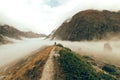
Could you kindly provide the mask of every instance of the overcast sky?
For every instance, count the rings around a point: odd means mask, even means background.
[[[98,9],[102,10],[105,9],[114,11],[119,10],[120,10],[120,0],[0,0],[0,23],[6,23],[10,25],[12,25],[21,30],[31,30],[35,32],[48,34],[53,30],[57,28],[63,22],[68,18],[69,18],[76,13],[82,10],[91,9]]]

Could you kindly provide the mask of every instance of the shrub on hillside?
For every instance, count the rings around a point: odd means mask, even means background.
[[[107,64],[105,65],[101,68],[107,72],[112,73],[116,72],[116,70],[115,66]]]
[[[120,70],[119,70],[113,65],[107,64],[103,66],[102,69],[103,70],[109,73],[109,74],[116,75],[120,75]]]

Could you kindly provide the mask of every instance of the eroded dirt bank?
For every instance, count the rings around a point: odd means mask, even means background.
[[[41,51],[34,53],[36,54],[31,55],[28,57],[24,59],[22,59],[15,64],[10,64],[13,65],[5,70],[1,71],[1,75],[0,73],[1,77],[0,77],[1,79],[0,80],[39,80],[41,77],[44,66],[44,65],[46,62],[49,56],[49,55],[51,52],[53,48],[53,46],[49,46],[49,47],[44,48],[46,49],[40,50]]]

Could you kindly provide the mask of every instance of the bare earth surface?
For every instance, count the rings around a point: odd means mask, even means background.
[[[54,77],[54,70],[55,72],[54,67],[53,56],[55,52],[54,50],[56,48],[52,48],[54,49],[51,51],[51,54],[50,54],[48,59],[44,67],[44,68],[41,79],[39,80],[55,80],[53,79]]]
[[[47,72],[45,71],[49,69],[46,69],[47,65],[46,66],[45,63],[46,65],[46,60],[49,66],[49,64],[51,65],[50,61],[51,59],[50,60],[51,56],[50,58],[49,55],[50,53],[52,56],[51,52],[53,48],[53,46],[50,46],[45,48],[41,50],[40,50],[32,55],[29,56],[29,57],[19,60],[21,61],[16,62],[16,64],[11,64],[11,67],[9,67],[5,70],[2,71],[1,69],[1,75],[2,79],[0,80],[39,80],[41,77],[45,80],[48,80],[43,78],[45,78],[44,75],[45,77],[44,73]],[[42,75],[42,71],[43,72],[45,72],[43,73]],[[43,71],[43,68],[44,68],[44,71]],[[45,67],[45,69],[44,66],[45,65]],[[50,77],[49,75],[48,77]]]

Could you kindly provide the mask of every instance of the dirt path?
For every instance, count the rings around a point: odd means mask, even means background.
[[[54,67],[53,56],[55,53],[55,48],[53,48],[46,63],[44,67],[44,68],[41,79],[39,80],[54,80],[54,70],[55,72]]]
[[[50,46],[48,47],[47,47],[44,49],[32,55],[31,55],[24,59],[22,59],[16,63],[11,65],[9,68],[4,71],[5,72],[1,74],[3,75],[0,74],[0,80],[55,80],[55,74],[56,72],[55,63],[54,59],[55,61],[55,55],[59,56],[57,55],[58,51],[57,48],[54,46]]]

